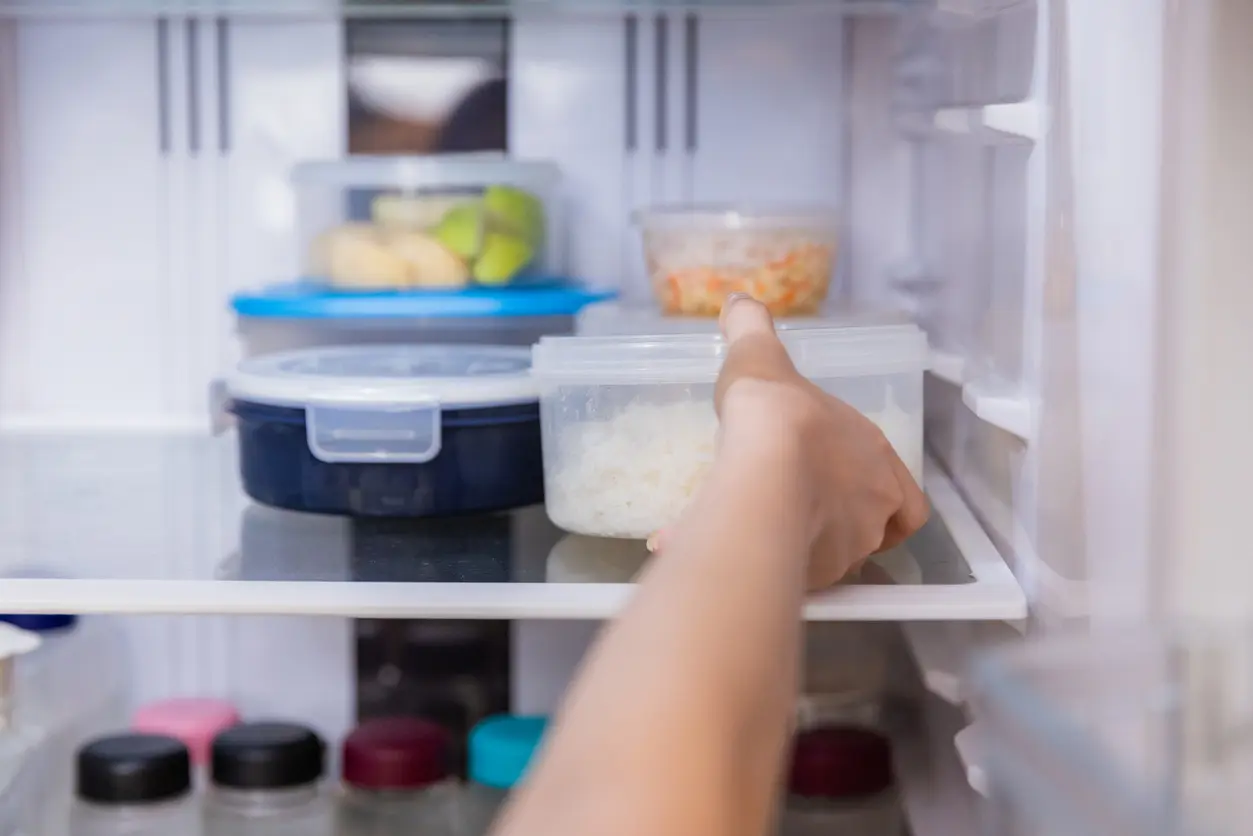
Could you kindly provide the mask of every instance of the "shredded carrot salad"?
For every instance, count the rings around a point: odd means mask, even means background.
[[[667,264],[665,258],[649,258],[649,267],[655,292],[665,313],[676,315],[717,316],[728,295],[739,292],[749,294],[762,303],[776,316],[814,314],[828,295],[836,249],[824,243],[800,243],[789,247],[748,247],[736,262],[697,266]]]

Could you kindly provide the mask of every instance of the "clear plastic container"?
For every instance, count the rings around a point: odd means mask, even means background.
[[[245,490],[255,501],[291,510],[362,516],[418,517],[502,510],[540,503],[544,493],[536,384],[529,374],[530,356],[525,349],[508,347],[381,346],[373,347],[311,349],[245,360],[226,384],[238,422],[241,476]]]
[[[510,159],[501,152],[412,157],[360,156],[340,160],[304,163],[291,174],[298,207],[298,239],[308,280],[348,289],[461,288],[473,284],[492,286],[549,281],[565,275],[562,261],[564,225],[560,195],[560,172],[553,163]]]
[[[20,722],[15,709],[18,696],[14,681],[18,658],[37,650],[41,641],[38,635],[0,621],[0,836],[15,836],[41,833],[41,806],[46,800],[47,754],[43,730]],[[65,807],[65,796],[57,800]]]
[[[579,336],[642,336],[684,334],[717,334],[719,329],[718,319],[707,316],[686,316],[666,315],[656,306],[628,305],[615,301],[606,301],[587,306],[576,317],[574,333]],[[825,309],[813,316],[783,317],[776,319],[776,329],[780,331],[838,328],[880,327],[895,325],[906,326],[913,324],[908,314],[897,311],[835,307]]]
[[[77,802],[73,808],[70,836],[190,836],[200,833],[199,812],[193,801],[190,757],[186,746],[176,739],[157,735],[129,734],[99,739],[80,749],[77,760]]]
[[[325,767],[325,744],[313,730],[295,724],[265,722],[241,724],[218,735],[212,746],[211,788],[204,804],[205,836],[330,836],[334,831],[333,808],[321,785]]]
[[[42,831],[52,833],[64,832],[68,819],[68,805],[62,802],[73,794],[75,753],[86,741],[126,725],[128,701],[127,684],[129,667],[122,633],[111,619],[101,616],[79,617],[66,614],[0,614],[0,620],[39,634],[41,647],[16,662],[17,718],[22,725],[41,729],[45,739],[41,747],[44,770],[35,806],[40,810]]]
[[[395,717],[371,720],[361,724],[348,735],[342,746],[342,770],[343,792],[338,801],[336,836],[452,836],[456,833],[456,784],[450,780],[448,769],[450,735],[443,727],[415,718]]]
[[[775,316],[816,314],[827,298],[835,268],[840,224],[838,213],[830,209],[801,207],[690,206],[659,207],[635,213],[635,220],[641,230],[646,264],[654,293],[664,312],[676,315],[717,316],[728,294],[746,292],[766,305]]]
[[[547,718],[537,717],[497,716],[482,721],[472,730],[469,739],[469,781],[458,805],[458,828],[462,836],[482,836],[487,833],[513,787],[523,778],[541,742],[547,726]]]
[[[533,351],[533,373],[541,388],[546,508],[554,524],[568,531],[592,536],[643,539],[677,520],[694,495],[713,460],[717,421],[713,406],[714,385],[726,350],[722,339],[711,334],[646,337],[560,337],[543,339]],[[783,341],[801,373],[877,423],[916,479],[921,480],[923,461],[922,377],[927,361],[926,337],[914,326],[891,326],[882,328],[814,329],[784,332]]]
[[[802,731],[796,736],[786,798],[781,820],[780,836],[904,836],[904,819],[894,784],[890,743],[885,737],[868,729],[846,726],[830,726]]]

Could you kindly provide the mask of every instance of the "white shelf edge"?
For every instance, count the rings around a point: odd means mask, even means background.
[[[1036,142],[1042,138],[1044,133],[1045,119],[1042,107],[1033,100],[984,106],[982,110],[982,120],[984,127]]]
[[[623,608],[635,588],[629,584],[486,583],[389,583],[340,581],[228,581],[205,579],[38,578],[0,580],[0,611],[15,612],[317,615],[351,617],[419,617],[441,619],[529,619],[546,620],[611,618]],[[1026,617],[1026,598],[1013,575],[945,474],[931,461],[924,482],[934,508],[973,573],[973,581],[957,585],[845,586],[812,597],[805,606],[805,618],[817,621],[968,621],[1017,619]]]
[[[981,420],[1006,432],[1024,441],[1030,441],[1033,436],[1033,417],[1031,404],[1028,398],[1018,393],[1010,393],[986,389],[976,383],[966,383],[962,389],[963,403]]]
[[[986,773],[980,763],[981,759],[981,747],[979,727],[977,721],[954,735],[955,750],[964,770],[967,781],[971,788],[980,795],[985,797],[989,796],[989,787]]]
[[[954,353],[932,350],[930,353],[928,370],[933,377],[956,386],[960,386],[964,383],[965,371],[965,360],[959,355]]]

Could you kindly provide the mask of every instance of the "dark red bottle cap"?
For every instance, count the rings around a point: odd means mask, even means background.
[[[361,723],[345,740],[342,747],[343,783],[363,789],[416,789],[444,780],[448,774],[447,762],[451,735],[437,724],[415,718],[398,717],[377,719]]]
[[[877,794],[893,786],[893,775],[890,743],[884,736],[868,729],[853,727],[821,727],[800,732],[795,739],[789,783],[789,793],[800,796],[839,799],[859,798]]]

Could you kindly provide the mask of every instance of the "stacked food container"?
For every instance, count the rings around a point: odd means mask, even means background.
[[[587,303],[609,297],[565,278],[560,174],[552,163],[517,161],[495,153],[420,157],[363,157],[301,165],[292,173],[298,208],[297,237],[304,272],[300,280],[237,295],[233,302],[246,357],[228,381],[229,406],[239,430],[243,488],[256,502],[290,510],[357,517],[423,517],[496,511],[540,503],[543,495],[537,386],[529,374],[529,345],[543,335],[571,332],[574,315]]]

